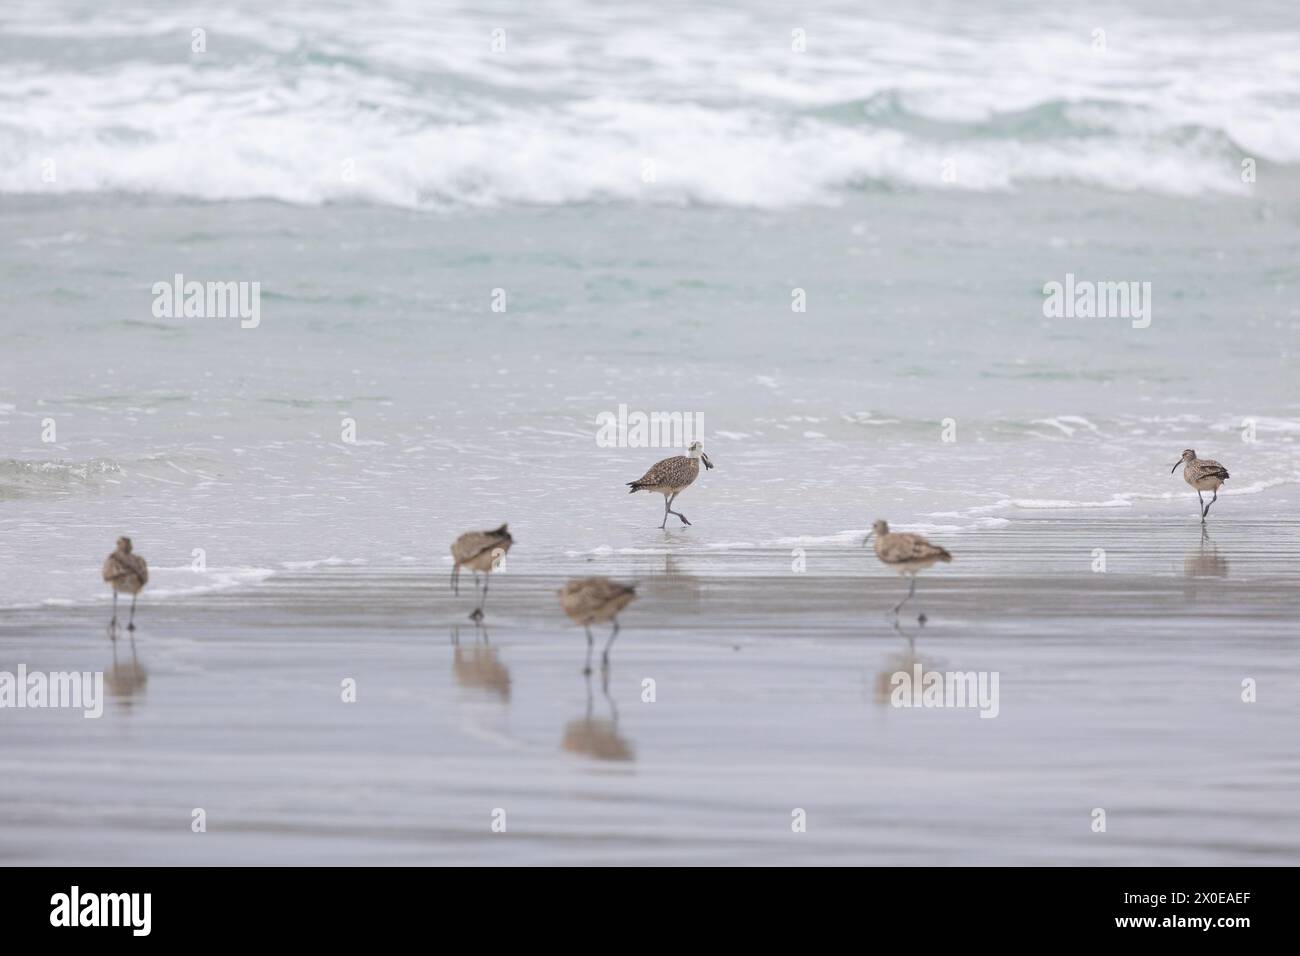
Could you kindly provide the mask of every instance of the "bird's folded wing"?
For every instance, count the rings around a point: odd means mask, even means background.
[[[603,580],[592,584],[590,591],[592,599],[596,604],[602,605],[619,597],[634,592],[634,588],[608,580]]]
[[[455,559],[461,562],[468,561],[498,545],[503,539],[497,535],[481,532],[469,532],[459,537],[452,546],[452,552]]]
[[[122,555],[115,553],[107,558],[102,569],[103,580],[108,582],[117,581],[129,576],[137,577],[142,585],[148,581],[147,565],[143,558],[133,555]]]
[[[684,456],[676,456],[659,461],[654,465],[639,479],[632,484],[645,484],[649,485],[672,484],[675,477],[683,472],[683,463],[688,460]]]
[[[890,538],[883,555],[886,561],[897,563],[939,557],[947,553],[944,549],[932,544],[918,535],[906,534],[893,534]]]

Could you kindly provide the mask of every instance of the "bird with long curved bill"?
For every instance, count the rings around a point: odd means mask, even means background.
[[[1217,501],[1217,491],[1230,476],[1226,468],[1216,461],[1207,459],[1199,459],[1193,449],[1185,449],[1178,462],[1173,463],[1170,474],[1177,470],[1180,464],[1184,465],[1183,476],[1185,481],[1197,491],[1201,509],[1201,520],[1204,525],[1211,506]],[[1206,490],[1213,491],[1212,501],[1205,504],[1202,493]]]
[[[657,462],[640,478],[627,484],[632,494],[641,491],[664,494],[665,510],[661,529],[665,529],[669,514],[676,515],[686,527],[691,524],[684,514],[672,510],[672,505],[678,495],[697,479],[701,462],[710,470],[714,467],[708,456],[703,452],[702,443],[696,440],[689,447],[686,455],[674,456]]]

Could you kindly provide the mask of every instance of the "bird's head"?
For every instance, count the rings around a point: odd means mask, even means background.
[[[117,538],[117,548],[124,553],[131,553],[133,548],[131,538],[124,536]]]
[[[872,529],[864,540],[864,546],[870,541],[873,536],[878,537],[889,533],[889,527],[887,522],[882,519],[878,519],[872,524]]]
[[[1185,449],[1182,454],[1178,462],[1175,463],[1171,469],[1171,474],[1182,464],[1190,462],[1197,458],[1195,450],[1190,449]]]
[[[714,467],[709,458],[703,451],[702,443],[698,441],[694,441],[689,447],[688,452],[688,457],[701,460],[707,469],[711,469]]]

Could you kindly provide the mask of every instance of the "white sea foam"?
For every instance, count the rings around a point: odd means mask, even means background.
[[[287,570],[309,570],[321,567],[361,566],[368,562],[364,559],[346,559],[335,556],[326,558],[313,560],[282,562],[281,567]]]
[[[1126,41],[1100,56],[1089,48],[1089,31],[1064,29],[1049,16],[1020,15],[1014,32],[960,6],[941,23],[872,18],[847,1],[822,12],[808,54],[796,55],[763,10],[693,9],[688,20],[580,2],[562,11],[512,16],[507,51],[494,56],[479,16],[454,7],[438,17],[399,1],[362,28],[339,11],[231,9],[206,54],[188,54],[189,24],[163,11],[139,13],[128,28],[116,13],[69,15],[53,0],[36,10],[0,12],[11,53],[0,67],[0,192],[33,194],[119,192],[225,200],[266,198],[295,203],[365,202],[407,207],[630,202],[773,208],[835,202],[843,191],[873,184],[916,189],[995,191],[1054,181],[1173,194],[1248,194],[1235,169],[1242,154],[1285,165],[1300,163],[1300,37],[1294,32],[1214,28],[1215,43],[1204,44],[1207,27],[1192,17],[1163,19],[1113,14],[1107,26]],[[41,57],[56,37],[58,56]],[[24,36],[42,40],[21,53]]]
[[[187,567],[172,569],[150,569],[151,581],[147,593],[152,599],[169,599],[193,596],[252,585],[270,578],[275,573],[273,569],[253,567],[210,567],[203,571],[195,571]]]
[[[150,583],[141,594],[141,602],[171,600],[255,585],[271,577],[275,572],[270,568],[230,566],[226,567],[209,566],[203,572],[186,565],[177,567],[150,567]],[[20,610],[44,607],[71,608],[86,605],[112,602],[112,592],[96,578],[95,569],[86,569],[83,576],[86,586],[78,589],[79,597],[51,597],[36,599],[28,598],[0,605],[2,610]]]

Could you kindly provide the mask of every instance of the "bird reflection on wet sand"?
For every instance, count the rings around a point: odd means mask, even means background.
[[[112,639],[112,663],[105,673],[105,690],[107,695],[117,699],[125,707],[130,707],[136,695],[142,693],[147,683],[148,675],[146,670],[139,661],[134,635],[129,638],[130,652],[130,661],[119,660],[119,642],[116,638]]]
[[[496,648],[490,645],[485,627],[475,627],[475,643],[463,648],[460,642],[459,627],[453,627],[451,641],[454,649],[453,660],[453,672],[458,685],[467,688],[480,689],[497,696],[504,701],[510,700],[511,680],[508,668],[499,660]]]
[[[1226,557],[1220,554],[1205,528],[1202,528],[1199,546],[1186,553],[1184,565],[1185,577],[1224,577],[1228,576],[1229,564]]]
[[[904,640],[906,645],[904,650],[887,658],[886,669],[877,673],[875,683],[875,702],[890,705],[893,688],[892,679],[895,674],[900,672],[911,673],[916,664],[921,664],[923,669],[934,661],[926,661],[916,652],[915,641],[920,632],[920,628],[910,632],[904,630],[898,618],[894,618],[892,622],[893,630]]]
[[[645,590],[652,599],[659,600],[666,599],[681,607],[693,610],[699,610],[703,593],[703,588],[698,576],[683,569],[679,561],[671,555],[665,555],[662,572],[649,574],[644,577]]]
[[[597,718],[593,716],[594,704],[590,673],[585,675],[587,698],[586,713],[581,717],[570,721],[565,725],[562,746],[562,750],[599,760],[614,761],[634,761],[635,753],[630,741],[618,733],[618,712],[608,688],[609,675],[607,670],[602,672],[601,684],[602,694],[609,707],[610,719]]]

